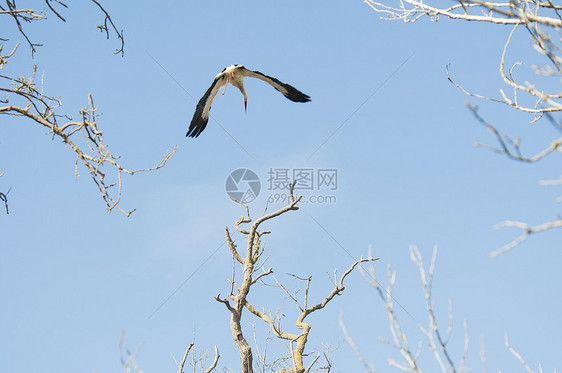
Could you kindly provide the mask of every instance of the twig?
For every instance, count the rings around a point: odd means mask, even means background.
[[[531,226],[526,223],[517,221],[506,221],[502,222],[494,227],[496,229],[507,227],[513,227],[521,229],[524,233],[515,239],[507,244],[489,254],[490,257],[495,257],[510,250],[521,243],[525,241],[531,234],[541,232],[549,229],[562,227],[562,219],[549,222],[536,226]]]
[[[215,356],[212,365],[203,373],[209,373],[215,369],[217,365],[218,361],[220,357],[218,349],[218,348],[215,344]]]
[[[188,347],[185,352],[182,360],[180,364],[179,363],[179,368],[178,372],[181,373],[183,373],[183,369],[189,353],[193,346],[194,346],[194,342],[192,342]]]

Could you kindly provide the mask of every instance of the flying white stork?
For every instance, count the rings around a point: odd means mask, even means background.
[[[245,90],[243,81],[244,77],[251,77],[260,79],[268,83],[290,100],[297,102],[306,102],[310,101],[310,97],[288,84],[282,82],[275,78],[266,75],[258,71],[247,70],[243,65],[232,65],[222,70],[215,78],[212,84],[200,100],[197,106],[188,131],[186,136],[191,137],[198,137],[205,128],[208,122],[212,102],[215,97],[222,86],[225,86],[223,93],[226,91],[226,87],[229,82],[240,90],[243,95],[245,112],[247,107],[247,95]]]

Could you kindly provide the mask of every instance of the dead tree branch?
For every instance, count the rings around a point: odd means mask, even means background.
[[[0,192],[0,201],[4,203],[6,212],[6,214],[9,214],[9,210],[8,205],[7,194],[9,193],[9,189],[8,192],[4,193]]]
[[[502,134],[491,124],[484,119],[478,112],[478,108],[466,102],[467,107],[478,121],[488,129],[488,131],[494,135],[500,146],[500,148],[498,148],[479,143],[475,143],[475,146],[479,147],[486,148],[500,154],[504,154],[511,159],[523,162],[532,163],[539,161],[554,152],[562,150],[562,137],[553,141],[550,145],[534,155],[529,157],[522,154],[520,147],[520,139],[512,140],[507,136]]]
[[[230,236],[228,229],[225,230],[228,244],[231,251],[234,257],[243,267],[242,279],[240,284],[237,288],[236,294],[230,293],[228,296],[233,302],[232,306],[227,299],[221,298],[219,293],[214,299],[224,304],[231,313],[231,318],[230,325],[232,336],[239,350],[242,371],[245,373],[253,373],[253,358],[251,348],[243,334],[241,323],[242,312],[247,303],[247,297],[250,291],[250,287],[254,283],[253,278],[255,267],[263,251],[261,244],[260,237],[265,233],[258,231],[261,224],[267,221],[290,211],[299,209],[297,205],[302,197],[294,198],[293,192],[295,184],[292,184],[290,191],[291,196],[289,204],[279,210],[263,216],[256,220],[251,226],[249,230],[242,228],[241,224],[251,223],[248,207],[244,205],[246,208],[246,217],[241,217],[235,225],[238,231],[247,236],[246,253],[244,258],[239,254],[233,240]]]
[[[202,371],[205,365],[207,358],[206,354],[198,356],[193,351],[193,360],[192,364],[194,371]],[[189,354],[195,344],[195,337],[193,342],[188,346],[180,363],[178,363],[172,355],[172,357],[176,363],[178,367],[178,373],[184,373],[184,367],[187,360]],[[218,363],[220,357],[218,348],[215,344],[215,353],[213,361],[209,367],[203,373],[209,373],[213,371],[216,367]]]
[[[177,147],[163,156],[161,161],[155,167],[133,170],[126,169],[119,160],[119,156],[113,154],[104,142],[103,133],[98,128],[98,109],[94,104],[92,96],[88,95],[88,104],[79,112],[81,120],[73,120],[65,114],[58,114],[58,110],[62,104],[60,99],[45,95],[42,88],[35,81],[36,67],[29,78],[22,77],[14,78],[0,74],[0,82],[7,83],[0,87],[0,92],[5,94],[2,102],[7,105],[0,107],[0,114],[25,117],[46,128],[53,137],[59,139],[71,150],[75,153],[76,159],[75,176],[78,177],[78,164],[82,164],[88,171],[106,205],[109,213],[115,208],[128,217],[134,210],[124,211],[119,204],[121,200],[123,180],[123,174],[133,175],[138,172],[144,172],[156,170],[163,167],[176,151]],[[107,180],[103,165],[114,171],[111,182]],[[10,104],[17,99],[20,104]],[[64,119],[65,123],[58,123]]]
[[[189,353],[192,348],[193,348],[194,344],[193,341],[188,347],[185,352],[183,357],[181,363],[178,364],[179,368],[178,373],[183,373],[183,369]]]
[[[537,23],[553,27],[562,27],[562,18],[537,15],[536,10],[551,10],[555,12],[562,8],[540,0],[530,0],[502,2],[473,0],[458,0],[456,4],[447,7],[433,6],[424,1],[414,0],[400,0],[397,5],[390,6],[371,0],[364,0],[375,12],[382,14],[382,18],[388,20],[401,20],[405,22],[414,22],[427,15],[434,21],[438,21],[440,16],[452,19],[460,19],[468,21],[478,21],[499,24],[524,24]]]
[[[527,223],[516,221],[505,221],[500,223],[493,228],[498,229],[506,227],[511,227],[518,228],[524,232],[521,235],[512,241],[498,249],[490,253],[490,257],[495,257],[510,250],[526,240],[532,234],[555,228],[562,228],[562,218],[541,224],[536,226],[531,226]]]
[[[11,188],[5,193],[1,192],[0,193],[0,201],[4,203],[6,214],[9,214],[9,210],[8,206],[7,195],[10,192]],[[1,178],[4,174],[4,170],[0,170],[0,176]]]
[[[533,163],[541,160],[551,154],[557,151],[562,151],[562,138],[556,139],[546,148],[532,156],[525,156],[520,149],[520,140],[511,140],[508,136],[499,134],[501,133],[491,124],[481,117],[477,108],[468,103],[467,106],[477,120],[487,128],[496,138],[500,146],[499,148],[483,144],[476,143],[475,146],[486,148],[500,154],[504,154],[511,159],[518,161],[529,163]],[[490,253],[490,257],[495,257],[510,250],[525,241],[531,234],[562,227],[562,218],[540,224],[536,226],[531,226],[527,223],[516,221],[505,221],[493,227],[497,229],[508,227],[520,228],[523,232],[520,236],[496,250]],[[552,180],[550,181],[542,181],[540,185],[561,185],[561,180]]]
[[[468,335],[465,331],[465,344],[464,353],[460,360],[458,367],[454,363],[447,347],[453,326],[453,319],[451,306],[449,312],[449,324],[445,338],[441,333],[436,319],[432,297],[432,286],[436,260],[437,248],[434,248],[432,259],[429,269],[425,269],[419,250],[415,247],[410,247],[410,258],[418,269],[423,290],[429,321],[427,327],[419,325],[421,331],[438,367],[438,371],[445,373],[457,373],[468,372],[465,364],[468,352]],[[388,357],[388,363],[404,371],[423,372],[418,359],[421,353],[423,344],[421,339],[415,352],[410,347],[407,336],[400,323],[394,308],[394,300],[392,293],[396,280],[396,274],[388,266],[388,287],[383,289],[376,277],[374,266],[370,265],[366,273],[362,272],[365,280],[375,288],[385,307],[389,321],[390,330],[393,341],[383,340],[383,342],[397,349],[404,361],[400,362],[392,358]],[[346,332],[347,340],[352,339]],[[369,248],[369,258],[371,253]],[[362,362],[366,366],[366,362]],[[374,371],[374,367],[370,368]]]
[[[292,365],[278,370],[278,373],[299,373],[310,372],[314,365],[318,363],[321,353],[316,354],[308,365],[304,365],[304,358],[311,355],[304,352],[311,326],[304,321],[311,313],[321,310],[337,295],[341,295],[345,289],[344,284],[345,278],[361,263],[369,262],[379,259],[361,259],[355,262],[339,279],[334,278],[334,289],[320,302],[309,307],[308,297],[311,278],[305,278],[294,276],[297,280],[306,282],[304,300],[299,301],[296,289],[293,295],[282,285],[278,282],[274,285],[283,289],[293,300],[301,312],[294,323],[301,333],[291,333],[283,331],[280,324],[282,316],[277,312],[273,315],[269,312],[259,310],[247,299],[252,285],[273,273],[273,268],[263,269],[265,260],[260,260],[264,252],[264,246],[261,242],[261,237],[271,232],[260,230],[260,226],[265,222],[293,210],[297,210],[301,196],[295,198],[294,193],[295,182],[290,186],[290,199],[288,204],[280,209],[265,215],[253,221],[247,206],[242,204],[246,210],[246,214],[235,223],[236,230],[246,238],[246,251],[244,257],[239,251],[228,229],[225,229],[226,240],[232,255],[234,263],[238,262],[242,268],[242,277],[238,282],[233,272],[231,291],[226,298],[221,298],[220,294],[215,297],[216,301],[224,304],[231,315],[230,326],[232,336],[239,350],[242,372],[247,373],[253,372],[253,358],[252,351],[243,333],[241,322],[242,313],[245,309],[268,325],[270,333],[276,338],[289,342],[290,356],[281,360]],[[264,348],[264,355],[260,355],[259,366],[266,367]],[[329,361],[328,366],[322,369],[329,371]],[[249,229],[243,226],[251,223]],[[261,267],[262,272],[258,273]]]
[[[96,26],[100,31],[106,33],[106,39],[110,39],[110,31],[108,27],[108,22],[111,27],[117,36],[121,44],[119,48],[115,48],[114,54],[121,54],[122,58],[124,55],[124,34],[123,30],[119,31],[115,25],[110,15],[97,0],[90,0],[98,6],[104,15],[104,19],[103,24]]]
[[[272,332],[277,338],[289,341],[291,348],[291,353],[292,369],[280,369],[277,373],[301,373],[309,371],[320,356],[319,353],[306,369],[304,363],[305,349],[311,328],[310,324],[304,321],[312,313],[322,309],[337,295],[342,295],[345,289],[344,284],[345,278],[359,265],[363,263],[376,261],[380,258],[371,258],[365,259],[361,258],[352,264],[350,268],[342,275],[338,282],[336,278],[334,278],[335,287],[321,302],[309,307],[308,304],[308,293],[311,281],[311,277],[305,278],[296,278],[306,282],[306,287],[304,300],[301,305],[297,299],[297,293],[291,294],[281,284],[277,283],[293,300],[301,312],[295,323],[296,327],[301,330],[300,335],[281,331],[278,314],[272,317],[265,312],[259,311],[248,302],[245,303],[245,307],[253,314],[261,319],[268,324]]]
[[[16,0],[4,0],[5,5],[0,5],[0,16],[7,16],[12,18],[21,36],[25,39],[31,50],[33,56],[37,51],[36,47],[42,46],[42,44],[32,42],[30,38],[24,29],[23,24],[43,20],[47,20],[47,12],[24,8],[25,9],[18,8],[16,4]],[[119,31],[108,12],[104,8],[98,0],[91,0],[101,11],[104,15],[104,19],[102,24],[96,27],[101,31],[106,33],[107,40],[110,38],[110,28],[116,34],[121,46],[115,49],[115,54],[124,54],[124,37],[123,30]],[[69,8],[62,0],[44,0],[49,10],[60,20],[66,23],[66,20],[55,7]]]
[[[153,167],[133,170],[125,168],[121,163],[118,156],[111,152],[104,142],[103,135],[98,126],[98,119],[100,115],[91,95],[88,96],[88,103],[79,113],[79,120],[73,120],[69,114],[60,113],[61,98],[44,94],[42,84],[37,83],[35,77],[37,67],[34,65],[32,73],[29,77],[0,74],[0,111],[0,115],[7,115],[24,117],[47,128],[52,137],[60,139],[76,156],[75,176],[78,176],[78,165],[82,164],[88,171],[109,211],[116,209],[128,216],[135,210],[125,210],[120,207],[124,174],[132,175],[138,172],[152,171],[163,167],[174,154],[178,147],[169,152],[165,153],[160,162]],[[7,16],[13,19],[20,33],[24,37],[31,49],[33,55],[40,44],[33,43],[24,30],[23,23],[47,19],[46,13],[28,9],[21,9],[16,6],[16,0],[5,0],[5,5],[0,5],[0,16]],[[104,14],[103,24],[97,27],[109,37],[112,29],[122,43],[115,53],[124,54],[124,42],[123,31],[118,30],[111,17],[98,0],[91,0]],[[66,21],[58,9],[68,7],[62,0],[44,0],[47,7],[59,20]],[[0,46],[0,69],[4,68],[19,47],[18,42],[9,53],[2,53],[3,42]],[[2,194],[2,201],[6,203],[6,195]],[[104,166],[109,169],[104,171]]]
[[[144,373],[136,361],[136,357],[139,351],[140,345],[132,352],[128,349],[126,341],[126,336],[124,332],[121,333],[119,344],[120,356],[121,365],[122,364],[126,373],[136,372],[139,373]]]
[[[555,125],[558,129],[562,128],[553,115],[562,112],[562,93],[559,88],[559,81],[562,76],[562,40],[559,35],[562,24],[562,6],[549,1],[537,0],[502,1],[484,0],[455,0],[452,4],[444,5],[437,1],[405,0],[394,0],[382,1],[364,0],[368,5],[384,19],[414,22],[427,15],[432,21],[437,21],[442,17],[457,20],[484,22],[502,25],[512,25],[512,29],[503,47],[499,64],[499,73],[507,89],[499,88],[499,97],[495,98],[471,92],[453,80],[447,67],[447,79],[468,96],[509,106],[520,112],[532,115],[531,123],[535,123],[545,117]],[[562,152],[562,138],[554,138],[551,144],[533,156],[524,156],[520,149],[520,139],[512,140],[482,118],[474,106],[467,102],[469,109],[478,121],[486,127],[499,143],[499,148],[480,144],[476,145],[507,156],[512,160],[533,163],[553,154]],[[507,58],[508,50],[517,31],[526,33],[530,38],[534,50],[543,61],[541,66],[530,65],[528,71],[524,70],[525,62],[515,62],[508,68]],[[562,226],[562,220],[558,219],[531,228],[527,223],[509,221],[497,225],[500,227],[511,226],[520,228],[525,232],[519,237],[489,255],[494,256],[507,251],[526,240],[530,234]],[[535,82],[528,82],[527,75],[536,76]],[[550,85],[550,79],[546,82],[539,77],[551,77],[554,83]],[[524,59],[530,58],[525,54]]]
[[[367,274],[362,271],[365,280],[376,289],[388,314],[392,341],[381,340],[385,343],[396,348],[404,361],[398,362],[392,358],[388,358],[389,364],[405,372],[421,372],[425,367],[426,371],[446,373],[461,372],[467,373],[473,371],[466,366],[469,344],[469,340],[466,321],[464,321],[464,350],[457,367],[450,352],[449,345],[453,324],[452,308],[449,306],[449,324],[446,337],[441,334],[437,322],[432,294],[432,287],[436,261],[437,247],[434,248],[430,266],[427,270],[423,264],[421,253],[416,247],[410,247],[410,258],[418,269],[423,291],[427,313],[429,317],[429,327],[419,326],[425,338],[424,342],[420,341],[417,353],[413,353],[408,344],[408,338],[397,319],[393,304],[392,291],[396,281],[396,273],[388,269],[388,287],[384,290],[376,279],[374,266],[369,266]],[[367,372],[375,372],[374,366],[368,364],[361,355],[341,319],[340,314],[340,325],[344,331],[345,337],[352,346]],[[431,365],[429,360],[418,361],[423,344],[428,345],[433,354],[433,361],[437,367]],[[528,373],[535,373],[518,353],[512,348],[506,336],[505,343],[509,351],[516,357]],[[482,349],[480,353],[485,372],[486,358]],[[543,372],[540,364],[538,373]],[[369,247],[369,257],[371,257],[371,251]],[[421,364],[427,364],[423,368]]]

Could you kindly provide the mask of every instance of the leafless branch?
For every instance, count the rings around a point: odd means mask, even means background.
[[[78,164],[82,164],[88,171],[109,211],[116,209],[128,217],[134,210],[124,211],[120,205],[124,174],[132,175],[138,172],[152,171],[163,167],[174,154],[177,147],[163,156],[161,161],[154,167],[132,170],[125,168],[121,163],[118,156],[111,152],[104,142],[103,135],[97,124],[100,115],[91,95],[88,96],[88,104],[79,112],[80,120],[73,120],[68,114],[58,113],[62,103],[60,97],[49,96],[43,93],[43,86],[35,81],[36,65],[30,77],[0,75],[0,105],[0,114],[24,117],[47,128],[52,137],[59,139],[76,154],[75,176],[78,176]],[[5,5],[0,5],[0,16],[9,16],[14,20],[20,32],[25,38],[35,54],[37,44],[32,42],[23,29],[23,23],[46,19],[45,13],[29,9],[18,9],[15,0],[5,0]],[[108,25],[114,30],[121,42],[121,47],[115,50],[123,56],[124,46],[123,31],[119,32],[109,14],[97,0],[91,0],[104,14],[104,24],[98,27],[109,35]],[[67,8],[66,4],[59,0],[44,0],[47,6],[60,20],[65,21],[64,17],[56,10],[60,7]],[[18,42],[8,54],[1,53],[5,44],[0,44],[0,69],[3,69],[18,48]],[[104,166],[109,167],[109,171],[104,171]]]
[[[178,372],[180,373],[184,373],[183,370],[183,369],[189,353],[192,348],[193,348],[194,344],[193,341],[188,347],[185,352],[183,357],[181,363],[178,364],[179,369]]]
[[[526,223],[517,221],[506,221],[502,222],[494,227],[496,229],[507,227],[513,227],[521,229],[523,232],[521,235],[509,243],[494,251],[490,253],[490,257],[495,257],[510,250],[521,243],[525,241],[531,234],[541,232],[549,229],[558,228],[562,228],[562,218],[557,220],[545,223],[535,226],[531,226]]]
[[[432,283],[437,251],[437,247],[434,247],[432,261],[427,276],[423,263],[421,255],[418,249],[413,246],[410,250],[411,261],[417,266],[420,273],[420,278],[424,290],[424,294],[426,302],[426,307],[429,317],[429,328],[425,328],[421,327],[429,342],[430,349],[433,351],[436,360],[439,364],[443,373],[450,371],[453,372],[457,371],[446,347],[447,341],[443,339],[439,330],[431,299],[432,289]],[[450,326],[452,323],[452,312],[450,315]],[[445,362],[441,357],[441,353],[445,358]],[[446,362],[447,367],[444,366]]]
[[[542,159],[556,151],[562,150],[562,138],[556,139],[547,147],[538,153],[530,157],[524,156],[520,149],[520,140],[514,141],[505,135],[501,135],[499,131],[495,127],[480,116],[478,109],[467,102],[466,104],[469,109],[477,120],[487,128],[496,138],[501,148],[496,148],[488,145],[477,143],[475,144],[476,146],[486,148],[498,153],[503,154],[514,160],[530,163],[536,162]]]
[[[273,273],[273,269],[271,268],[270,268],[266,271],[265,271],[253,278],[252,283],[252,285],[257,282],[261,278]]]
[[[244,264],[244,261],[238,252],[235,244],[231,237],[227,226],[225,230],[226,237],[228,245],[231,251],[233,256],[240,264]]]
[[[546,3],[532,0],[517,2],[511,1],[505,2],[470,0],[458,0],[457,4],[446,7],[428,5],[428,3],[420,0],[400,0],[398,5],[390,6],[375,1],[364,0],[375,12],[382,14],[382,18],[388,20],[401,20],[405,22],[414,22],[424,16],[428,16],[434,21],[438,21],[440,16],[442,16],[452,19],[459,19],[469,21],[477,21],[501,24],[522,24],[537,23],[548,26],[555,27],[562,27],[562,20],[558,18],[537,15],[525,5],[534,5],[540,8],[549,9],[556,11],[561,8],[558,6],[545,6]]]
[[[110,15],[97,0],[90,0],[100,8],[104,15],[104,20],[102,25],[96,26],[100,31],[106,33],[106,38],[109,39],[110,37],[110,32],[108,26],[108,21],[109,24],[116,34],[121,43],[120,47],[115,49],[115,54],[121,54],[121,56],[124,56],[124,35],[123,30],[119,31],[115,25]]]
[[[274,335],[278,338],[286,340],[291,342],[291,349],[293,343],[297,343],[295,347],[291,352],[293,366],[293,370],[284,370],[287,372],[297,372],[310,371],[312,364],[305,368],[303,359],[306,345],[311,328],[311,325],[305,322],[306,317],[314,312],[324,308],[336,295],[341,295],[345,289],[344,284],[345,279],[359,264],[378,260],[378,258],[374,258],[364,259],[362,258],[357,261],[343,274],[338,283],[336,282],[335,287],[323,301],[308,308],[308,289],[310,285],[311,278],[299,278],[306,282],[306,290],[305,294],[304,307],[301,307],[295,295],[290,294],[287,289],[278,282],[278,286],[282,288],[293,300],[301,312],[295,323],[296,327],[302,331],[299,335],[282,331],[276,321],[275,317],[270,317],[267,313],[257,310],[248,302],[244,305],[251,313],[265,321],[270,327]],[[314,362],[319,358],[318,354]]]
[[[42,46],[42,44],[32,42],[24,29],[23,24],[41,20],[46,20],[47,16],[45,12],[38,12],[32,9],[19,9],[16,4],[16,0],[5,0],[5,5],[0,5],[0,16],[4,15],[12,18],[16,25],[20,34],[22,35],[31,49],[32,57],[37,51],[36,47]],[[124,54],[124,41],[123,30],[119,31],[115,25],[109,14],[97,0],[90,0],[97,5],[104,15],[104,19],[103,24],[96,27],[106,33],[107,39],[109,39],[110,33],[108,26],[114,31],[121,43],[120,47],[115,49],[115,54]],[[51,12],[59,19],[64,22],[67,22],[61,14],[53,5],[54,2],[59,6],[65,8],[69,7],[63,2],[59,0],[43,0]]]
[[[508,96],[503,89],[499,90],[502,99],[493,98],[470,92],[462,86],[454,81],[449,72],[449,65],[446,66],[448,80],[464,93],[469,96],[485,100],[508,105],[522,112],[534,114],[534,118],[532,122],[536,122],[545,115],[550,113],[562,111],[562,93],[557,91],[554,93],[547,93],[543,90],[539,89],[527,82],[519,83],[514,79],[514,69],[523,64],[518,62],[510,68],[509,73],[505,73],[505,59],[508,46],[517,27],[515,26],[509,36],[504,47],[500,62],[500,74],[504,82],[513,89],[512,99]],[[530,106],[520,103],[521,92],[525,93],[535,99],[535,104]],[[561,71],[554,72],[549,75],[560,75]],[[547,75],[541,72],[547,70],[540,70],[542,75]],[[558,69],[562,68],[560,65],[555,68]]]
[[[216,301],[223,303],[231,313],[231,333],[240,353],[241,365],[243,373],[249,373],[253,372],[252,363],[253,359],[251,348],[244,337],[240,321],[241,319],[243,308],[247,306],[247,297],[251,287],[255,280],[265,276],[269,271],[264,272],[265,274],[258,275],[255,279],[253,278],[258,260],[263,252],[260,239],[261,235],[266,233],[258,231],[261,224],[267,221],[283,214],[289,211],[298,209],[297,205],[302,197],[294,198],[293,192],[295,183],[293,184],[290,190],[291,196],[290,203],[286,206],[272,213],[265,215],[253,222],[249,230],[242,228],[240,224],[247,224],[252,222],[250,216],[248,207],[242,204],[246,209],[246,216],[239,219],[236,223],[236,229],[241,233],[247,236],[246,255],[244,258],[239,254],[228,230],[226,230],[227,241],[233,255],[243,268],[242,279],[236,294],[229,294],[229,297],[233,302],[232,306],[227,299],[221,299],[219,295],[215,297]]]
[[[558,88],[559,79],[562,78],[562,40],[559,35],[562,24],[562,6],[548,0],[495,1],[491,0],[456,0],[450,4],[432,0],[394,0],[380,1],[364,0],[369,6],[386,20],[401,20],[405,22],[415,22],[424,17],[428,17],[433,21],[438,21],[442,17],[459,20],[493,23],[500,25],[511,25],[512,29],[503,47],[499,64],[499,74],[508,89],[499,89],[500,97],[494,98],[471,92],[453,80],[447,67],[447,77],[452,84],[471,97],[507,105],[518,111],[532,115],[531,123],[535,123],[545,117],[560,131],[562,125],[553,117],[553,113],[562,113],[562,93]],[[467,103],[469,109],[478,121],[482,124],[493,134],[500,146],[496,147],[480,144],[476,145],[505,155],[511,159],[522,162],[533,163],[562,150],[562,138],[555,138],[551,144],[533,156],[522,155],[519,139],[513,140],[499,132],[497,128],[482,118],[475,107]],[[508,68],[508,50],[517,31],[527,33],[532,43],[533,48],[543,60],[542,66],[531,65],[529,70],[518,73],[524,68],[525,62],[515,62]],[[522,222],[505,222],[499,226],[515,226],[524,230],[524,234],[491,254],[495,256],[512,248],[527,239],[529,234],[560,226],[560,219],[534,227]],[[557,83],[539,85],[539,76],[553,77]],[[536,83],[523,80],[520,76],[526,77],[531,72],[537,77]]]
[[[316,363],[318,360],[321,354],[319,352],[309,365],[304,371],[304,373],[308,373]]]
[[[502,136],[495,127],[480,116],[477,108],[467,103],[468,107],[478,121],[486,127],[496,138],[501,147],[498,148],[478,143],[475,146],[483,147],[507,156],[511,159],[528,163],[533,163],[538,161],[557,151],[562,151],[562,138],[556,139],[547,147],[538,153],[530,157],[523,155],[520,149],[520,140],[514,141],[506,136]],[[524,241],[533,233],[544,231],[548,229],[557,228],[562,226],[562,218],[557,220],[545,223],[532,227],[527,223],[515,221],[506,221],[499,224],[495,227],[497,229],[505,227],[515,227],[523,230],[523,234],[509,243],[490,253],[491,258],[510,250]],[[553,180],[551,181],[542,181],[540,185],[560,185],[560,180]]]
[[[124,332],[122,332],[120,338],[119,346],[120,352],[120,357],[121,363],[125,369],[125,373],[137,372],[138,373],[143,373],[143,370],[139,366],[136,361],[136,355],[138,354],[140,346],[138,346],[136,350],[132,352],[127,348],[126,343],[126,337]]]
[[[8,201],[7,196],[11,190],[11,188],[10,187],[6,193],[0,192],[0,201],[4,203],[6,214],[9,214]],[[4,173],[3,171],[0,171],[0,177],[2,177]]]
[[[308,315],[325,307],[335,296],[343,294],[345,278],[361,263],[371,262],[379,258],[361,259],[356,262],[342,275],[340,279],[334,278],[334,288],[323,301],[312,306],[308,306],[311,277],[305,278],[293,275],[296,280],[306,282],[306,289],[304,295],[304,302],[299,302],[296,290],[294,295],[275,279],[276,285],[285,291],[294,301],[300,312],[295,324],[300,333],[289,333],[281,330],[281,319],[283,315],[259,310],[251,304],[247,298],[252,285],[256,284],[259,280],[273,273],[273,268],[263,269],[265,260],[261,260],[264,249],[260,237],[271,232],[259,230],[261,225],[265,222],[293,210],[297,210],[301,196],[295,198],[294,193],[295,182],[290,186],[290,198],[288,204],[276,211],[264,215],[253,222],[248,207],[242,203],[246,210],[246,215],[241,217],[235,224],[236,230],[247,238],[245,257],[240,254],[228,229],[225,229],[226,239],[234,259],[232,263],[238,262],[242,267],[242,280],[236,280],[233,273],[232,284],[237,283],[236,290],[233,285],[227,298],[221,298],[220,294],[215,297],[216,301],[224,304],[231,314],[230,328],[234,340],[239,350],[242,372],[247,373],[253,372],[252,362],[253,358],[252,351],[244,335],[240,321],[244,309],[265,322],[273,336],[289,342],[290,356],[281,360],[292,364],[289,368],[283,368],[277,373],[299,373],[310,372],[320,359],[321,354],[317,353],[309,364],[305,367],[304,358],[310,354],[304,352],[311,326],[304,321]],[[265,368],[265,357],[260,355],[260,365]],[[321,369],[330,371],[330,363]],[[250,224],[249,229],[243,228],[244,224]],[[257,272],[261,267],[264,272]]]
[[[133,170],[129,170],[124,167],[119,160],[120,157],[113,154],[104,142],[103,134],[98,127],[98,109],[94,104],[92,96],[88,94],[88,104],[79,112],[81,120],[72,120],[64,114],[58,114],[57,110],[62,104],[59,98],[50,97],[43,93],[42,87],[38,87],[35,81],[35,68],[30,78],[20,77],[16,79],[0,74],[0,80],[10,84],[10,86],[0,86],[0,91],[6,94],[4,102],[8,105],[0,107],[0,114],[20,116],[30,119],[36,123],[45,127],[54,138],[59,138],[76,156],[76,163],[75,176],[78,176],[77,164],[81,163],[88,171],[106,205],[109,213],[115,208],[128,217],[134,210],[124,211],[120,205],[123,181],[123,174],[132,175],[136,173],[156,170],[163,167],[176,151],[177,147],[163,156],[161,161],[155,167]],[[110,167],[114,172],[113,180],[108,182],[106,178],[107,174],[103,166]],[[10,104],[14,97],[20,100],[24,105],[19,106]],[[66,120],[65,124],[58,123],[62,119]]]
[[[58,0],[45,0],[46,5],[47,5],[52,12],[61,20],[64,22],[66,22],[66,21],[55,9],[51,4],[53,1],[58,4],[64,7],[64,8],[68,8],[67,5],[62,2]]]
[[[209,373],[213,371],[216,367],[218,363],[218,361],[220,357],[218,349],[218,348],[215,344],[215,356],[213,362],[209,368],[205,370],[205,372],[203,373]]]
[[[439,329],[432,299],[432,285],[435,268],[437,250],[435,246],[429,270],[425,268],[419,250],[415,247],[410,247],[410,258],[418,269],[426,305],[426,309],[429,317],[428,327],[419,326],[429,347],[433,354],[434,360],[442,373],[468,372],[466,364],[469,342],[465,324],[465,344],[464,352],[457,369],[447,347],[452,328],[452,309],[450,305],[449,324],[446,338],[443,338]],[[388,358],[389,364],[405,371],[421,372],[422,369],[418,362],[423,342],[419,342],[417,351],[413,352],[409,344],[406,334],[402,328],[395,312],[392,294],[396,279],[396,273],[388,269],[388,287],[384,290],[376,279],[376,273],[373,266],[369,266],[368,272],[371,276],[363,276],[377,291],[385,307],[389,320],[390,331],[392,336],[392,341],[383,341],[398,350],[404,361],[399,362],[392,358]],[[369,257],[371,256],[369,248]]]
[[[189,345],[185,352],[181,362],[179,364],[172,355],[172,357],[178,366],[178,373],[184,373],[184,367],[187,360],[189,354],[195,344],[195,337],[193,342]],[[193,358],[192,365],[195,373],[199,369],[197,368],[201,368],[200,372],[203,369],[200,367],[205,365],[206,355],[196,357],[195,351],[192,355]],[[220,357],[218,348],[215,344],[215,355],[212,364],[203,373],[209,373],[213,371],[216,367],[218,363]]]
[[[469,342],[467,322],[463,321],[464,333],[464,350],[457,370],[449,351],[448,339],[441,338],[435,315],[431,289],[435,266],[437,249],[434,249],[430,267],[426,270],[419,250],[415,247],[410,247],[410,258],[419,270],[420,278],[425,299],[426,308],[429,318],[429,327],[425,328],[420,325],[422,331],[439,369],[428,367],[431,372],[439,371],[443,373],[458,372],[470,372],[471,370],[465,366],[468,354]],[[392,303],[392,296],[379,289],[381,285],[376,281],[371,280],[375,277],[374,266],[370,265],[368,269],[372,276],[364,276],[368,283],[376,287],[389,316],[390,326],[393,342],[383,341],[397,349],[406,361],[400,363],[391,358],[387,359],[390,364],[404,371],[422,372],[422,368],[417,360],[419,353],[413,354],[408,347],[407,337],[400,325],[395,315]],[[506,336],[505,341],[508,350],[516,357],[527,372],[534,373],[519,353],[513,349]],[[340,324],[348,341],[352,346],[367,371],[372,371],[365,361],[358,352],[358,350],[341,321],[340,316]],[[396,278],[396,273],[389,270],[388,276],[389,285],[388,290],[391,294]],[[484,372],[487,372],[483,339],[481,345],[480,355]],[[537,373],[543,373],[541,365]],[[428,359],[424,359],[424,364],[428,363]],[[452,311],[450,311],[450,320],[452,317]],[[371,253],[369,248],[369,258]]]
[[[11,52],[5,55],[2,55],[2,50],[4,46],[4,44],[0,44],[0,70],[4,68],[4,66],[7,62],[9,58],[13,56],[20,44],[18,42],[14,47]]]
[[[30,47],[32,52],[32,57],[36,51],[36,47],[41,46],[41,44],[33,43],[24,31],[22,22],[29,22],[46,19],[46,16],[35,11],[31,9],[18,9],[15,0],[5,0],[6,6],[0,5],[0,16],[4,16],[4,15],[12,17],[20,34],[22,35]]]
[[[392,342],[388,341],[384,342],[397,349],[406,362],[398,363],[394,358],[388,358],[388,362],[391,366],[395,366],[404,371],[413,371],[421,373],[421,369],[418,365],[417,360],[421,351],[421,341],[416,352],[411,349],[407,337],[400,324],[394,308],[394,299],[392,295],[393,289],[396,279],[396,274],[391,271],[389,266],[387,271],[388,281],[388,286],[383,289],[377,278],[375,268],[371,264],[365,272],[361,266],[360,269],[364,279],[375,288],[385,307],[389,321],[390,330],[392,337]],[[370,247],[368,257],[372,258],[371,248]]]
[[[268,342],[270,338],[271,331],[269,330],[266,338],[264,338],[264,348],[260,351],[257,340],[255,327],[255,323],[252,323],[253,332],[254,338],[254,345],[256,346],[256,350],[258,358],[257,362],[258,366],[258,371],[265,373],[270,365],[267,362],[267,354]]]
[[[510,345],[507,335],[505,335],[505,344],[508,349],[519,361],[523,366],[528,373],[534,373],[533,371],[527,364],[520,354]]]
[[[346,340],[350,345],[354,351],[355,354],[364,367],[366,372],[371,373],[375,373],[375,369],[373,366],[369,366],[369,365],[361,354],[358,347],[357,346],[352,338],[349,334],[346,327],[345,326],[342,317],[343,313],[344,312],[340,311],[339,318],[339,324],[342,331]]]

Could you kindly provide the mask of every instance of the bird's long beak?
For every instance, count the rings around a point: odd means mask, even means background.
[[[226,90],[226,88],[229,82],[229,80],[227,77],[227,82],[226,83],[222,94],[224,95]]]
[[[244,101],[245,115],[247,114],[247,101],[246,100]]]

